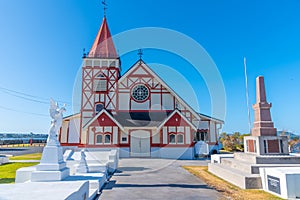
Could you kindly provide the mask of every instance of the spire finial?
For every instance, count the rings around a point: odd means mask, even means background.
[[[106,17],[106,15],[107,5],[106,0],[102,0],[103,7],[104,13],[104,17]]]
[[[142,49],[139,49],[138,52],[139,60],[143,60],[142,59],[143,52]]]
[[[81,58],[86,58],[87,54],[85,48],[83,48],[83,57]]]

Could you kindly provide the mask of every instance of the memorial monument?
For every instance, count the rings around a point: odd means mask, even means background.
[[[257,155],[289,155],[288,146],[288,140],[287,136],[277,136],[277,129],[275,128],[271,118],[270,107],[271,109],[272,104],[267,102],[266,95],[264,80],[264,76],[260,76],[256,78],[256,104],[253,105],[254,113],[255,114],[254,123],[253,127],[251,131],[251,136],[244,137],[244,141],[245,147],[244,149],[245,153],[253,153]]]
[[[260,168],[296,167],[300,166],[300,157],[289,155],[288,146],[288,138],[285,136],[277,136],[277,132],[272,121],[270,110],[272,104],[267,102],[264,80],[263,76],[256,77],[256,102],[253,106],[254,112],[254,124],[251,132],[251,136],[244,137],[244,153],[240,152],[235,152],[230,159],[228,154],[212,155],[212,163],[209,163],[208,168],[210,172],[244,189],[262,189],[262,182],[260,174]]]
[[[49,181],[59,181],[69,176],[70,172],[69,168],[66,167],[66,163],[63,159],[63,149],[60,144],[57,138],[58,132],[62,124],[63,116],[63,112],[65,112],[65,105],[62,107],[60,109],[57,102],[56,104],[52,98],[50,101],[50,115],[52,119],[48,138],[47,143],[43,151],[41,161],[36,167],[36,171],[32,172],[31,179],[32,182]]]

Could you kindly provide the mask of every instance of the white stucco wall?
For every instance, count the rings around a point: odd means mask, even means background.
[[[217,138],[216,140],[216,126],[215,122],[211,121],[210,124],[210,130],[209,134],[210,132],[210,137],[209,137],[211,142],[216,142]]]
[[[174,100],[172,95],[170,94],[162,94],[162,104],[163,106],[166,110],[170,110],[174,109]]]
[[[69,124],[69,128],[68,143],[79,143],[80,133],[80,118],[78,117],[76,118],[74,118],[70,120]]]
[[[198,127],[198,129],[209,129],[209,122],[207,121],[200,121]]]
[[[68,121],[63,121],[60,134],[60,142],[63,143],[67,143],[68,132],[66,131],[68,131],[68,127],[69,123]]]
[[[194,148],[190,147],[186,148],[186,147],[179,148],[181,147],[163,147],[165,148],[160,148],[158,154],[159,152],[160,157],[163,158],[180,159],[193,159],[194,157]]]

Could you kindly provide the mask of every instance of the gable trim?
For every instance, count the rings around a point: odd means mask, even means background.
[[[70,120],[70,119],[80,117],[81,114],[79,113],[75,114],[69,115],[65,117],[63,117],[64,122],[65,121]]]
[[[192,129],[197,130],[197,127],[188,120],[181,112],[176,109],[177,110],[175,110],[163,121],[161,123],[157,128],[157,132],[163,127],[165,123],[169,121],[176,113],[179,114],[180,117],[185,120],[188,124],[189,125],[190,125]]]
[[[217,122],[218,123],[224,124],[224,121],[216,118],[211,117],[207,115],[199,113],[200,118],[203,118],[208,120]]]
[[[138,61],[119,79],[119,83],[120,83],[129,75],[136,70],[136,68],[142,65],[142,67],[146,70],[164,87],[182,104],[199,120],[200,120],[200,118],[199,114],[184,101],[177,93],[173,90],[157,75],[143,60],[140,60]]]
[[[104,109],[103,109],[96,115],[95,116],[95,117],[90,120],[83,128],[83,131],[88,127],[97,119],[98,119],[99,116],[104,113],[105,114],[124,132],[124,127],[113,117]]]

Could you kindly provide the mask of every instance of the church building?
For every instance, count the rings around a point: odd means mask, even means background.
[[[80,113],[65,117],[59,135],[59,139],[62,146],[71,146],[89,149],[118,149],[120,157],[142,157],[165,158],[195,159],[195,151],[194,146],[197,141],[203,141],[208,144],[210,152],[216,151],[218,144],[218,134],[224,121],[222,121],[197,112],[192,108],[171,88],[141,59],[135,62],[131,68],[121,76],[121,63],[111,36],[106,17],[104,17],[102,24],[94,42],[88,54],[84,55],[82,67],[82,81],[81,104]]]

